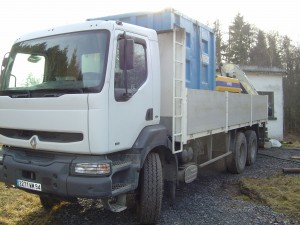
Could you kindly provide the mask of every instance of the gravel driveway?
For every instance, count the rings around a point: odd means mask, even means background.
[[[282,168],[293,167],[299,167],[300,163],[282,160],[266,156],[270,155],[288,159],[293,155],[300,156],[300,150],[292,149],[272,149],[268,150],[260,150],[256,163],[252,167],[247,167],[242,175],[233,175],[226,172],[221,169],[203,171],[193,183],[179,186],[176,193],[176,203],[172,207],[167,199],[163,201],[160,225],[205,225],[228,224],[235,225],[258,224],[298,224],[284,218],[284,216],[274,212],[269,207],[248,201],[243,201],[233,197],[237,189],[232,183],[242,177],[267,177],[275,173],[281,172]],[[79,204],[67,204],[57,211],[54,216],[56,222],[61,220],[61,224],[83,225],[106,224],[114,225],[121,224],[130,225],[139,224],[135,214],[127,210],[120,213],[112,213],[103,209],[100,201],[85,200],[81,200]]]

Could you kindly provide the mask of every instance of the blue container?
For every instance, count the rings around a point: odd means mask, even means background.
[[[169,8],[162,11],[154,13],[142,12],[110,16],[98,18],[96,19],[107,20],[119,20],[124,22],[141,26],[159,31],[172,30],[175,25],[184,28],[186,31],[186,88],[213,90],[215,89],[215,38],[213,30],[197,21],[190,18],[171,8]]]

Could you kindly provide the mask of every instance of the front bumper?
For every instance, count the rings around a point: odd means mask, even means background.
[[[17,181],[18,179],[41,184],[42,191],[37,191],[25,190],[39,194],[48,194],[65,197],[97,198],[115,196],[120,194],[129,192],[137,188],[138,180],[138,164],[131,163],[136,160],[129,160],[135,158],[138,156],[127,155],[125,158],[124,155],[116,155],[112,157],[102,156],[66,155],[50,153],[37,152],[19,149],[4,149],[4,156],[3,165],[0,165],[0,180],[9,185],[13,185],[17,186]],[[110,174],[105,176],[76,175],[72,175],[71,170],[71,166],[73,162],[96,162],[110,162],[112,166]],[[125,159],[127,160],[120,160],[120,158]]]

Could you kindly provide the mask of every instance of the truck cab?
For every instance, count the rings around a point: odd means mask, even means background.
[[[42,204],[48,206],[55,202],[53,199],[71,199],[76,197],[97,198],[121,196],[114,206],[107,201],[106,206],[113,211],[120,211],[126,208],[123,194],[133,191],[138,187],[138,179],[143,162],[148,152],[155,147],[167,145],[166,129],[159,125],[160,115],[160,73],[157,34],[152,30],[119,22],[107,21],[88,21],[84,23],[41,31],[20,37],[13,45],[1,77],[0,102],[0,141],[3,145],[3,158],[0,165],[0,181],[40,195]]]
[[[130,148],[143,128],[149,125],[158,124],[159,120],[159,98],[153,98],[159,94],[159,78],[159,57],[157,47],[157,40],[155,32],[145,28],[133,29],[120,23],[109,22],[91,21],[79,25],[39,32],[19,38],[12,48],[6,68],[1,79],[1,113],[3,117],[1,137],[1,142],[10,145],[32,149],[83,154],[103,154],[115,152]],[[119,43],[125,38],[133,40],[132,65],[130,70],[125,69],[120,66]],[[30,142],[34,143],[34,149]]]

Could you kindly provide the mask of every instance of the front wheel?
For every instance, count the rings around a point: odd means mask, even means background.
[[[149,153],[145,161],[141,174],[139,206],[139,216],[141,224],[156,224],[160,217],[161,205],[162,201],[163,189],[162,168],[160,159],[158,153]]]

